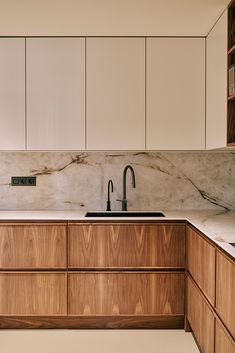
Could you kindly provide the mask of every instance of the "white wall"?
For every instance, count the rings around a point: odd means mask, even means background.
[[[60,36],[64,35],[73,36],[79,36],[107,35],[114,36],[118,35],[135,36],[141,35],[152,36],[170,36],[174,35],[179,36],[183,35],[192,36],[205,36],[229,2],[229,0],[0,0],[0,36]]]

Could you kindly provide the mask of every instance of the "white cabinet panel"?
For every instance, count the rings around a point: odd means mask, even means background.
[[[198,150],[205,149],[205,39],[201,38],[147,38],[147,85],[146,89],[147,105],[147,122],[146,141],[148,150]]]
[[[206,148],[209,149],[226,147],[227,143],[227,17],[228,15],[226,10],[225,12],[216,24],[208,36],[206,41],[207,45],[207,80],[206,78],[207,86],[206,133]]]
[[[144,38],[88,38],[86,47],[87,49],[87,84],[86,88],[87,96],[87,148],[91,150],[143,150],[145,147],[145,42]]]
[[[85,148],[85,38],[28,38],[26,41],[26,62],[27,102],[27,150],[78,150]]]
[[[25,150],[25,39],[21,38],[0,38],[0,150]]]

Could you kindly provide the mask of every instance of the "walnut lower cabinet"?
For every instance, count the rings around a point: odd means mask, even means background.
[[[187,267],[189,272],[210,302],[213,306],[215,303],[215,257],[216,251],[215,247],[206,240],[197,232],[189,226],[187,229]]]
[[[86,221],[0,222],[0,328],[183,328],[185,323],[185,329],[192,330],[202,353],[234,353],[235,315],[233,303],[235,296],[235,261],[225,254],[213,243],[195,228],[183,221],[116,221]]]
[[[235,340],[235,263],[227,257],[221,253],[222,252],[217,251],[217,256],[216,279],[216,309],[220,317]]]
[[[42,273],[24,272],[19,273],[11,272],[4,273],[0,273],[0,315],[28,316],[41,315],[49,316],[54,315],[67,315],[67,273],[58,273],[46,272]]]
[[[200,349],[201,353],[235,353],[235,308],[233,304],[235,296],[235,264],[234,260],[220,251],[215,244],[208,240],[201,234],[190,226],[187,229],[187,245],[186,249],[187,257],[187,268],[186,314],[186,328],[192,330],[197,343]]]
[[[92,222],[69,223],[68,236],[68,316],[73,317],[79,317],[84,323],[92,318],[96,317],[96,322],[103,322],[106,327],[154,327],[183,328],[184,310],[184,279],[185,257],[185,223],[169,222],[114,222]]]
[[[185,268],[185,224],[169,223],[110,223],[82,224],[70,224],[68,236],[69,241],[68,248],[68,255],[69,253],[68,264],[70,269],[116,268],[127,269],[179,268]]]
[[[147,222],[115,222],[86,222],[51,222],[0,222],[0,328],[140,328],[183,328],[184,321],[185,222]]]
[[[228,333],[224,327],[219,321],[220,320],[216,320],[215,337],[215,353],[234,353],[235,351],[235,342]]]
[[[10,223],[8,224],[0,224],[0,269],[6,270],[11,269],[66,269],[67,265],[66,250],[67,244],[66,235],[67,223]]]
[[[80,273],[69,273],[68,299],[69,297],[69,314],[82,316],[91,315],[103,315],[107,316],[118,315],[132,315],[136,316],[149,315],[160,315],[164,316],[177,315],[183,318],[184,312],[184,272],[180,273],[142,272],[86,272]]]
[[[202,353],[214,353],[214,334],[215,336],[214,327],[214,316],[213,312],[210,308],[203,296],[191,278],[188,275],[187,280],[187,319],[191,327],[197,341],[197,342],[201,349]]]

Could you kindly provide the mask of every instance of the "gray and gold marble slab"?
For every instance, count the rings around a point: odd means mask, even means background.
[[[114,192],[111,196],[113,209],[116,210],[120,209],[120,203],[115,200],[122,197],[122,174],[124,166],[131,163],[135,171],[137,187],[132,190],[129,179],[127,192],[129,209],[133,210],[172,209],[184,210],[189,209],[235,210],[235,152],[222,152],[217,152],[0,152],[0,209],[17,209],[21,210],[28,209],[69,209],[100,210],[106,208],[107,188],[107,182],[111,177],[114,182]],[[37,187],[16,187],[10,185],[11,176],[30,176],[31,174],[37,176]]]

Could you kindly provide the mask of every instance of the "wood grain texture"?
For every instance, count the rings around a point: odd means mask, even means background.
[[[218,314],[222,320],[235,340],[235,308],[234,304],[235,294],[235,262],[232,261],[218,251],[217,252],[216,279],[216,309]]]
[[[174,268],[185,268],[185,225],[155,224],[86,224],[84,225],[69,225],[69,268],[155,268],[159,267]]]
[[[227,125],[228,123],[227,130],[227,140],[228,144],[231,144],[235,142],[235,121],[234,117],[235,111],[235,102],[234,98],[230,100],[229,99],[228,106],[228,110]]]
[[[195,280],[198,285],[202,290],[210,302],[214,305],[215,303],[215,248],[204,239],[195,231],[191,227],[187,227],[187,268],[190,273]]]
[[[61,269],[67,267],[67,256],[66,251],[67,247],[66,242],[66,225],[37,224],[33,225],[23,224],[25,225],[0,225],[0,269],[35,269],[39,268],[44,269],[50,269],[54,268]]]
[[[206,301],[203,297],[199,290],[193,282],[193,281],[188,275],[187,277],[187,318],[194,334],[196,340],[200,348],[202,353],[214,353],[214,315]]]
[[[93,315],[134,315],[138,316],[145,315],[184,315],[184,273],[146,273],[122,272],[110,273],[88,272],[86,273],[70,273],[68,284],[69,315],[82,315],[86,316]]]
[[[7,273],[0,273],[0,315],[65,315],[67,312],[67,273],[34,273],[24,272],[19,273],[9,272]]]
[[[123,316],[119,316],[92,316],[86,317],[82,316],[70,317],[66,316],[54,317],[45,317],[47,316],[39,317],[0,317],[0,329],[56,329],[95,329],[123,329],[127,328],[136,329],[154,329],[158,328],[163,329],[183,329],[183,315],[168,316]]]
[[[219,322],[220,321],[216,320],[215,345],[215,353],[234,353],[235,351],[235,342],[229,335],[224,328]]]

